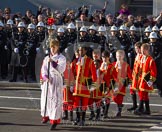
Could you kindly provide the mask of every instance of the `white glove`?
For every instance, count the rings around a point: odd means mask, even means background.
[[[6,44],[4,47],[5,50],[8,50],[8,48]]]
[[[150,88],[153,84],[153,82],[152,81],[148,81],[147,84]]]
[[[81,57],[81,67],[84,63],[84,57]]]
[[[29,51],[28,50],[25,51],[27,56],[28,54],[29,56]]]
[[[73,94],[74,86],[70,86],[70,92],[72,92]]]
[[[120,90],[116,87],[114,90],[114,92],[118,92]]]
[[[39,53],[40,52],[40,48],[36,48],[36,52]]]
[[[128,53],[128,57],[131,57],[131,53]]]
[[[47,50],[46,49],[45,54],[48,54],[50,52]]]
[[[104,62],[104,70],[107,70],[107,64],[108,63]]]
[[[73,92],[74,88],[73,86],[70,86],[70,92],[74,93]]]
[[[113,58],[113,54],[111,52],[110,54],[110,58]]]
[[[14,48],[14,52],[17,53],[19,52],[19,49],[18,48]]]
[[[128,86],[129,90],[131,86],[131,85],[130,83]]]
[[[91,92],[95,90],[95,87],[91,87],[90,90]]]

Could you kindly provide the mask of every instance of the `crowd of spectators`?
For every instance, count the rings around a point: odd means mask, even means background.
[[[162,24],[160,20],[162,13],[157,17],[157,16],[150,15],[144,16],[138,15],[136,16],[132,15],[128,8],[127,4],[122,4],[120,9],[119,10],[119,11],[114,14],[112,14],[108,13],[108,3],[107,0],[104,4],[103,8],[98,10],[97,9],[92,11],[91,7],[89,6],[84,5],[75,10],[67,8],[67,9],[63,11],[61,10],[54,10],[54,11],[47,7],[43,7],[42,5],[39,6],[36,14],[33,13],[30,9],[26,10],[25,14],[19,13],[21,12],[13,13],[9,7],[7,7],[3,10],[4,9],[0,9],[0,21],[2,21],[5,25],[8,19],[10,19],[14,20],[15,25],[17,22],[15,21],[22,21],[27,25],[31,23],[37,25],[38,22],[42,21],[46,24],[47,19],[52,16],[55,18],[55,25],[66,25],[67,23],[74,22],[77,20],[88,22],[92,23],[96,25],[101,25],[110,26],[115,25],[118,27],[123,24],[124,24],[129,27],[133,25],[137,27],[147,27],[149,24],[151,27],[155,25],[156,24],[159,28]]]

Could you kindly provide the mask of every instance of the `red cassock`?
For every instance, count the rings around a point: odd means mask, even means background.
[[[107,63],[107,67],[106,70],[102,69],[102,67],[101,65],[101,69],[100,69],[102,73],[101,78],[101,82],[103,86],[106,85],[106,92],[103,91],[103,96],[107,98],[111,98],[112,96],[112,86],[113,88],[112,80],[116,80],[117,78],[117,73],[115,68],[114,65],[109,63],[108,65]],[[111,90],[110,88],[111,86]]]
[[[130,67],[128,63],[127,62],[123,62],[120,67],[120,69],[118,64],[119,63],[115,62],[113,64],[115,67],[117,74],[117,79],[115,83],[115,88],[119,88],[118,89],[114,91],[113,96],[114,103],[115,102],[118,104],[122,104],[123,100],[123,98],[126,94],[126,87],[130,80],[132,81],[132,72]]]
[[[154,88],[153,89],[153,84],[150,88],[147,83],[149,81],[155,82],[157,74],[157,70],[155,62],[151,56],[147,56],[145,59],[145,62],[143,63],[141,63],[142,75],[140,79],[141,80],[139,86],[140,91],[148,92],[152,92]]]
[[[63,90],[63,97],[64,105],[64,109],[68,110],[72,110],[73,106],[73,95],[71,94],[73,94],[71,90],[70,92],[70,87],[74,87],[74,83],[75,79],[74,81],[74,75],[70,66],[66,65],[66,68],[64,72],[64,86],[65,88]]]
[[[142,54],[140,54],[136,56],[133,68],[132,77],[132,84],[130,88],[130,93],[133,94],[134,90],[139,90],[140,76],[141,72],[140,74],[140,66],[141,62]]]
[[[90,96],[90,88],[89,86],[92,81],[95,82],[97,81],[96,69],[92,59],[88,57],[85,54],[84,58],[82,58],[84,62],[79,61],[76,63],[75,70],[77,75],[76,78],[74,89],[73,96],[75,96],[74,103],[74,104],[76,107],[80,106],[80,100],[82,104],[81,105],[86,107],[88,105],[88,101]],[[82,63],[84,64],[81,64]]]

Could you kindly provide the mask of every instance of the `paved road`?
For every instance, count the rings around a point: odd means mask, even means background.
[[[40,90],[38,89],[34,89],[10,88],[8,89],[0,88],[0,132],[31,132],[29,131],[36,132],[44,132],[49,131],[49,124],[43,126],[40,122],[41,119],[40,114],[39,107],[40,109]],[[122,118],[113,118],[115,114],[116,110],[116,105],[112,103],[110,107],[109,114],[112,118],[105,120],[98,122],[87,121],[85,127],[83,128],[77,126],[73,126],[70,121],[62,121],[62,124],[57,127],[58,131],[64,132],[67,131],[78,131],[93,132],[91,131],[101,132],[101,131],[105,132],[109,131],[114,132],[137,132],[158,131],[162,131],[162,118],[162,98],[158,97],[158,95],[154,94],[152,94],[150,103],[152,112],[151,116],[136,116],[131,113],[127,112],[126,110],[131,104],[131,100],[128,94],[126,98],[125,97],[123,113],[122,114]]]

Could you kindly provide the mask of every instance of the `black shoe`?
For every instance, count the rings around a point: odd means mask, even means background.
[[[91,114],[89,118],[89,120],[93,120],[95,118],[95,114]]]
[[[85,126],[85,122],[86,121],[82,120],[79,122],[79,126]]]
[[[117,113],[115,117],[121,117],[121,112],[117,112]]]
[[[11,79],[11,80],[8,81],[10,82],[16,82],[16,80],[15,79]]]
[[[109,118],[108,115],[103,115],[103,117],[104,119]]]
[[[50,126],[50,130],[54,130],[56,128],[57,124],[55,124],[57,123],[53,124]]]
[[[100,121],[100,116],[96,116],[95,121]]]
[[[142,115],[143,111],[141,111],[138,109],[137,108],[134,112],[135,115]]]
[[[132,108],[128,108],[127,111],[131,111],[136,110],[137,107],[130,107]]]
[[[28,80],[26,79],[23,80],[25,81],[23,82],[28,83]]]
[[[145,111],[141,114],[148,115],[152,114],[151,113],[150,111]]]
[[[67,116],[63,116],[62,119],[64,120],[68,120],[68,117]]]
[[[78,125],[79,121],[80,122],[77,118],[73,123],[73,125]]]

